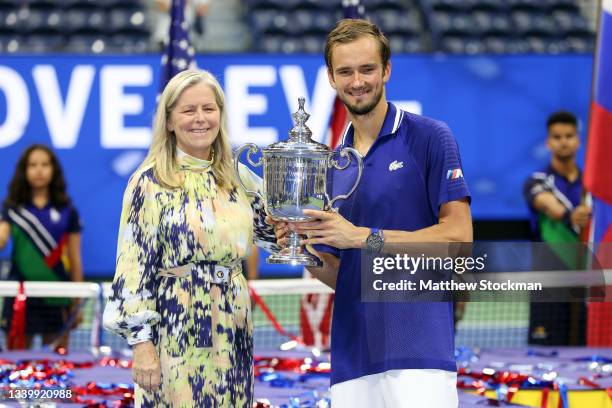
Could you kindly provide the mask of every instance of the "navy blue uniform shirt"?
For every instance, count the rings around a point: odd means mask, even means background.
[[[534,205],[535,197],[542,192],[551,192],[565,208],[569,212],[573,211],[576,206],[580,205],[582,196],[582,173],[579,171],[578,177],[573,181],[568,180],[566,177],[558,173],[550,165],[541,171],[532,173],[525,183],[523,193],[529,207],[530,213],[530,223],[534,241],[547,241],[543,235],[555,242],[565,242],[561,237],[556,237],[548,232],[542,232],[543,218],[547,218],[545,214],[535,209]],[[570,232],[577,235],[577,231],[572,226],[568,219],[561,220]]]

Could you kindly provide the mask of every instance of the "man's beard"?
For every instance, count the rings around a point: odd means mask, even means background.
[[[352,115],[359,116],[366,115],[370,113],[377,105],[380,101],[382,97],[382,91],[383,93],[382,87],[378,93],[374,95],[373,100],[369,103],[363,106],[359,107],[350,104],[346,101],[343,101],[347,109]]]

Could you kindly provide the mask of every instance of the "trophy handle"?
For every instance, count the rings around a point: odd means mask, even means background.
[[[251,158],[251,154],[258,152],[260,150],[258,146],[253,143],[247,143],[238,148],[234,152],[234,166],[237,179],[239,183],[249,196],[256,196],[262,200],[262,202],[266,202],[263,197],[258,191],[249,190],[244,184],[241,178],[239,170],[239,158],[243,151],[248,148],[249,150],[247,153],[247,159],[248,163],[255,167],[258,167],[262,165],[262,160],[261,156],[258,161],[254,162]]]
[[[355,157],[357,161],[358,167],[358,173],[356,181],[350,190],[347,194],[339,195],[333,198],[329,203],[330,209],[333,209],[333,205],[336,200],[342,199],[346,199],[353,194],[357,187],[360,181],[362,175],[363,167],[363,163],[361,155],[356,149],[349,147],[345,147],[339,152],[340,156],[344,158],[349,158],[344,166],[340,166],[337,160],[333,159],[333,157],[330,157],[330,166],[338,170],[343,170],[347,168],[350,164],[351,159],[348,153],[352,153]]]

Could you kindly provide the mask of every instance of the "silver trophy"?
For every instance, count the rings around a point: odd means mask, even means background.
[[[354,192],[360,182],[363,166],[361,156],[354,148],[346,147],[339,151],[339,156],[345,159],[342,165],[332,157],[333,150],[325,145],[311,140],[312,131],[305,124],[310,116],[304,109],[305,98],[299,97],[299,110],[292,115],[295,125],[290,131],[288,141],[274,143],[262,149],[262,155],[256,163],[250,157],[261,149],[253,143],[247,143],[234,151],[234,163],[239,182],[250,196],[258,196],[264,204],[266,212],[276,221],[293,222],[304,222],[312,219],[302,213],[304,209],[331,210],[338,199],[346,199]],[[302,249],[300,244],[301,236],[293,231],[289,231],[288,244],[279,252],[267,257],[267,263],[313,266],[320,266],[321,262],[317,257]],[[357,180],[348,193],[330,199],[327,193],[327,185],[328,169],[333,167],[339,170],[346,169],[350,164],[350,152],[355,156],[358,166]],[[263,196],[256,191],[248,190],[240,178],[238,170],[240,154],[248,148],[247,159],[254,168],[263,165]]]

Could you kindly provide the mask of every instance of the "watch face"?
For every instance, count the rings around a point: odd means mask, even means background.
[[[384,245],[384,241],[380,233],[376,232],[378,233],[373,233],[369,235],[366,241],[367,248],[369,251],[378,253],[381,252]]]

